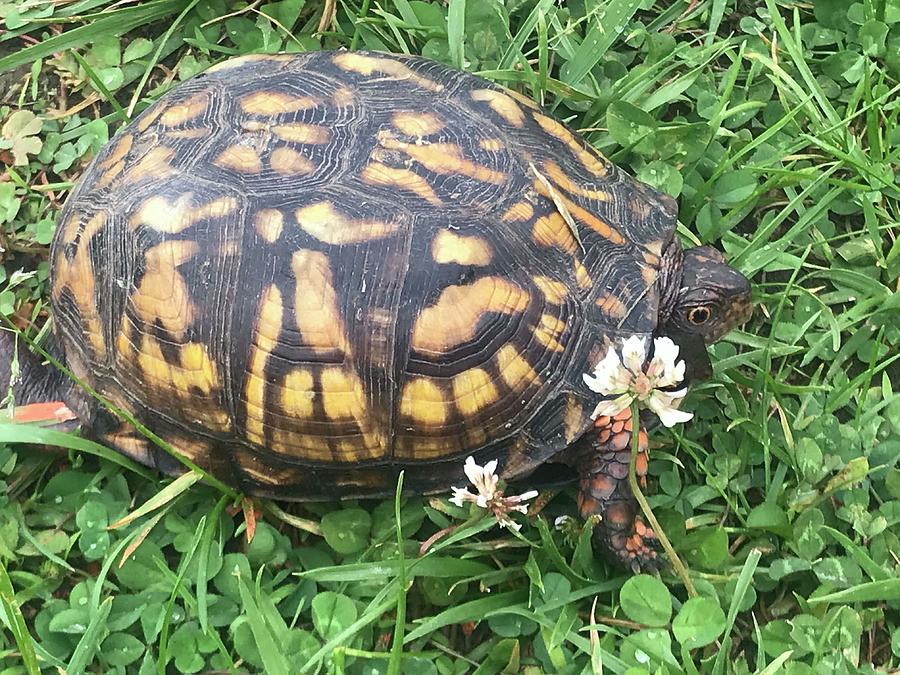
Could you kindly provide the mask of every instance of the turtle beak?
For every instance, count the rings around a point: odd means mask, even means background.
[[[690,384],[711,378],[713,370],[704,338],[701,334],[676,331],[670,331],[666,333],[679,347],[679,356],[685,361],[685,383]]]

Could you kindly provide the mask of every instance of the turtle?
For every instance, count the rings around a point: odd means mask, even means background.
[[[710,375],[707,346],[750,316],[750,282],[712,246],[684,247],[676,236],[677,202],[620,170],[575,131],[519,92],[425,58],[377,52],[341,50],[243,56],[225,61],[176,86],[127,124],[92,160],[61,211],[51,248],[50,298],[53,348],[77,380],[99,393],[103,403],[26,351],[19,354],[21,375],[14,388],[18,404],[61,400],[76,414],[85,434],[142,463],[175,474],[183,466],[123,419],[130,416],[212,475],[246,494],[293,501],[382,496],[393,492],[402,469],[406,491],[436,493],[463,481],[464,459],[497,460],[501,479],[524,482],[540,466],[560,465],[577,478],[580,515],[595,518],[595,542],[634,570],[659,564],[654,532],[642,521],[627,482],[632,423],[628,413],[593,419],[598,398],[583,377],[626,338],[669,337],[680,347],[691,382]],[[641,430],[637,473],[645,481],[648,439]],[[3,366],[8,377],[13,344],[5,333]]]

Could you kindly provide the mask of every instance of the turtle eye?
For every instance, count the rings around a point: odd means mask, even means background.
[[[704,324],[711,318],[711,312],[709,308],[701,306],[691,309],[688,314],[688,320],[693,324],[699,326]]]

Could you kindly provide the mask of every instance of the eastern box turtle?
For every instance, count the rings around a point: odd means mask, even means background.
[[[501,478],[520,479],[547,461],[567,463],[579,472],[581,513],[601,516],[596,535],[623,561],[635,568],[655,562],[654,535],[641,521],[627,483],[631,419],[590,419],[598,398],[582,380],[609,348],[631,335],[672,337],[696,378],[703,375],[707,344],[747,317],[750,305],[749,283],[708,246],[684,250],[675,238],[676,202],[621,172],[584,140],[519,93],[423,58],[367,52],[340,52],[248,56],[229,60],[174,88],[122,130],[94,159],[62,210],[52,249],[51,297],[55,339],[71,372],[212,474],[247,493],[290,500],[391,494],[403,468],[409,490],[433,493],[463,480],[463,459],[499,460]],[[23,400],[60,397],[76,412],[88,433],[138,461],[172,473],[180,465],[81,390],[28,367],[17,391]]]

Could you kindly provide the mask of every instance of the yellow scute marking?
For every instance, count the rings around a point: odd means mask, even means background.
[[[537,244],[548,247],[556,246],[572,256],[577,251],[578,243],[565,220],[557,211],[536,219],[533,226],[532,237]]]
[[[271,152],[270,159],[270,165],[275,172],[281,175],[307,175],[311,173],[315,170],[314,164],[300,153],[293,149],[288,147],[278,147]]]
[[[479,320],[487,313],[496,313],[509,315],[522,312],[528,307],[529,293],[504,279],[497,277],[484,277],[468,285],[450,286],[444,289],[435,303],[421,311],[414,325],[411,343],[413,349],[424,352],[440,353],[448,351],[457,345],[469,342],[475,337]]]
[[[645,245],[645,247],[655,259],[652,261],[645,256],[645,259],[652,264],[658,264],[659,257],[662,256],[663,250],[665,243],[663,240],[656,240]]]
[[[352,106],[355,100],[355,96],[354,92],[351,88],[344,86],[340,86],[334,90],[332,97],[334,104],[339,107],[348,107]]]
[[[492,138],[487,138],[479,141],[479,147],[484,150],[492,152],[498,152],[504,148],[504,143],[500,139]]]
[[[138,131],[143,132],[147,130],[159,117],[167,109],[158,103],[142,114],[140,119],[135,123],[135,127]]]
[[[567,286],[563,283],[545,276],[538,275],[533,277],[532,280],[544,296],[547,302],[554,305],[560,305],[565,299],[568,293]]]
[[[441,206],[443,203],[429,183],[422,177],[411,170],[391,167],[377,162],[367,164],[361,175],[362,181],[370,185],[387,186],[403,190],[409,190],[419,197],[436,206]]]
[[[190,384],[200,389],[203,393],[208,395],[215,388],[220,386],[216,366],[209,357],[205,345],[191,342],[181,348],[181,359],[183,367],[194,376]]]
[[[609,201],[610,197],[609,193],[604,190],[598,190],[585,187],[572,181],[562,168],[554,161],[548,160],[544,162],[544,172],[549,179],[558,187],[571,194],[594,200],[603,201]]]
[[[442,264],[454,263],[462,265],[483,266],[488,265],[492,258],[492,250],[490,246],[482,237],[460,235],[443,229],[435,237],[432,242],[432,256],[435,262]]]
[[[479,89],[471,91],[471,96],[473,100],[487,103],[493,111],[508,123],[518,128],[524,127],[525,116],[522,110],[514,99],[499,91],[491,89]]]
[[[136,436],[133,430],[122,431],[118,430],[102,435],[99,440],[107,447],[116,449],[117,451],[134,460],[147,465],[152,465],[152,456],[150,452],[151,445],[149,440],[142,436]],[[171,440],[166,439],[181,452],[183,446]]]
[[[190,327],[194,318],[194,307],[190,292],[184,279],[178,270],[179,266],[190,260],[199,250],[199,245],[192,241],[166,241],[148,250],[144,260],[145,271],[137,288],[131,296],[130,300],[142,320],[148,324],[153,324],[158,320],[166,330],[175,335],[181,335]]]
[[[121,182],[125,184],[135,183],[145,179],[160,179],[168,176],[177,171],[170,163],[176,152],[172,149],[161,145],[150,150],[121,176]]]
[[[305,144],[321,144],[328,143],[331,138],[331,131],[325,127],[302,123],[285,124],[272,126],[272,132],[281,139],[293,142]]]
[[[593,287],[593,281],[587,269],[580,260],[574,260],[574,267],[576,282],[582,289],[589,289]]]
[[[242,67],[249,63],[260,62],[287,62],[296,58],[296,54],[275,54],[257,53],[231,58],[220,62],[206,69],[205,73],[212,73],[235,69]]]
[[[648,250],[642,250],[641,255],[647,265],[658,269],[660,265],[660,256]]]
[[[418,377],[411,380],[403,388],[401,399],[400,410],[402,415],[413,420],[418,423],[430,426],[441,426],[447,419],[447,402],[443,390],[430,379]]]
[[[178,405],[192,417],[213,429],[219,430],[228,428],[230,425],[229,414],[208,398],[221,388],[217,366],[209,356],[206,345],[192,342],[179,347],[180,367],[172,365],[165,360],[159,341],[149,335],[143,334],[137,360],[139,367],[146,378],[155,381],[156,386],[167,391],[178,399]],[[200,391],[205,398],[198,398],[195,389]]]
[[[66,289],[71,294],[78,309],[86,336],[97,355],[104,354],[106,350],[102,324],[97,306],[98,301],[95,275],[89,247],[91,239],[104,228],[107,220],[106,213],[98,212],[82,225],[80,214],[75,213],[71,214],[64,225],[63,244],[72,244],[78,242],[72,259],[67,258],[64,245],[56,254],[54,261],[54,283],[52,287],[52,295],[58,300]]]
[[[98,168],[105,170],[117,163],[125,157],[133,145],[133,136],[127,133],[115,141],[109,154],[103,161],[98,163]]]
[[[347,459],[363,459],[378,456],[383,452],[385,445],[385,433],[377,427],[369,414],[366,394],[361,380],[356,373],[345,368],[331,367],[323,369],[320,376],[323,407],[329,419],[337,421],[354,421],[362,438],[349,438],[343,450]]]
[[[98,188],[103,188],[113,183],[122,173],[125,166],[125,160],[121,160],[113,164],[111,168],[101,175],[94,185]]]
[[[514,346],[507,344],[499,349],[496,357],[501,377],[509,388],[515,391],[519,391],[526,388],[532,383],[539,383],[540,379],[527,360],[518,351]]]
[[[393,126],[402,133],[411,136],[425,136],[437,133],[442,129],[444,125],[436,115],[426,112],[419,112],[401,111],[395,113],[392,118]]]
[[[568,147],[582,166],[597,177],[606,177],[608,169],[606,164],[596,151],[592,152],[584,147],[582,143],[572,132],[559,122],[541,113],[533,113],[533,117],[545,132],[558,139]]]
[[[135,353],[135,346],[132,340],[132,326],[127,317],[123,314],[120,326],[120,330],[117,335],[116,340],[116,349],[125,359],[131,359]]]
[[[380,142],[383,147],[394,150],[400,150],[429,170],[440,175],[462,175],[493,184],[501,184],[507,181],[507,175],[503,172],[480,165],[464,157],[462,148],[452,143],[412,144],[382,135]]]
[[[374,220],[358,220],[352,219],[337,211],[332,203],[327,201],[321,201],[308,206],[297,209],[295,215],[297,225],[303,230],[315,238],[325,243],[334,245],[355,243],[383,238],[391,235],[401,226],[397,223]]]
[[[602,293],[597,298],[595,302],[596,306],[606,315],[614,319],[621,319],[625,317],[627,313],[627,308],[619,299],[607,293]]]
[[[282,232],[284,219],[282,212],[276,209],[271,209],[266,208],[258,210],[254,218],[254,222],[256,231],[267,243],[273,243],[278,240]]]
[[[248,440],[259,445],[265,444],[265,396],[267,384],[265,370],[269,355],[276,345],[281,329],[283,313],[283,303],[281,293],[273,283],[266,290],[260,302],[253,345],[247,367],[248,373],[244,389],[246,420],[246,432]]]
[[[317,99],[307,96],[294,96],[280,91],[258,91],[244,96],[239,100],[239,104],[244,113],[252,115],[273,116],[315,108],[319,103]]]
[[[222,151],[213,161],[213,164],[222,168],[230,169],[242,173],[254,174],[260,172],[262,168],[261,160],[258,153],[254,148],[243,145],[234,145]]]
[[[159,122],[163,125],[169,127],[177,126],[189,121],[201,115],[206,110],[208,103],[206,96],[202,93],[199,93],[182,102],[166,108],[159,118]]]
[[[283,308],[283,302],[281,292],[273,283],[268,288],[261,302],[256,329],[256,344],[266,351],[271,351],[277,343],[282,328]]]
[[[196,207],[192,206],[193,193],[181,194],[175,201],[170,201],[163,197],[152,197],[144,201],[136,212],[128,221],[129,227],[145,226],[166,234],[178,234],[197,222],[208,219],[221,219],[235,211],[238,205],[237,200],[231,196],[221,197]]]
[[[564,351],[564,346],[558,341],[565,328],[565,322],[552,315],[542,314],[539,325],[534,328],[534,336],[539,342],[552,351],[560,352]]]
[[[365,395],[359,378],[354,374],[346,372],[343,368],[336,367],[324,368],[321,374],[322,399],[326,415],[332,420],[342,420],[351,419],[360,420],[364,419],[366,411]]]
[[[195,128],[177,129],[166,132],[166,138],[181,140],[188,139],[195,139],[204,137],[212,131],[210,129],[203,127],[199,127]]]
[[[334,287],[332,273],[328,258],[324,253],[300,249],[294,252],[292,259],[292,270],[296,281],[295,304],[295,318],[304,344],[320,350],[328,351],[337,350],[347,354],[349,348],[339,304],[339,297]]]
[[[444,87],[440,84],[420,75],[410,67],[395,59],[370,56],[352,52],[342,52],[332,57],[335,65],[345,71],[356,72],[365,76],[370,76],[376,73],[381,73],[402,80],[408,80],[423,88],[436,92],[442,91]]]
[[[313,416],[315,396],[313,375],[307,370],[299,369],[292,369],[285,378],[281,394],[281,404],[284,414],[292,417],[309,418]]]
[[[527,222],[534,216],[534,208],[528,201],[522,201],[514,204],[505,211],[501,218],[505,222]]]
[[[625,242],[624,237],[614,228],[594,214],[581,207],[569,199],[560,194],[552,195],[545,185],[537,179],[534,183],[535,189],[542,195],[550,199],[559,200],[565,207],[573,218],[579,221],[587,226],[602,237],[615,244],[620,245]]]
[[[516,100],[520,103],[534,110],[540,110],[540,105],[532,99],[514,90],[508,88],[504,88],[505,93]]]
[[[498,399],[498,392],[487,371],[479,368],[474,368],[463,372],[453,378],[452,384],[455,402],[460,413],[464,416],[476,415],[480,410],[488,407]]]

